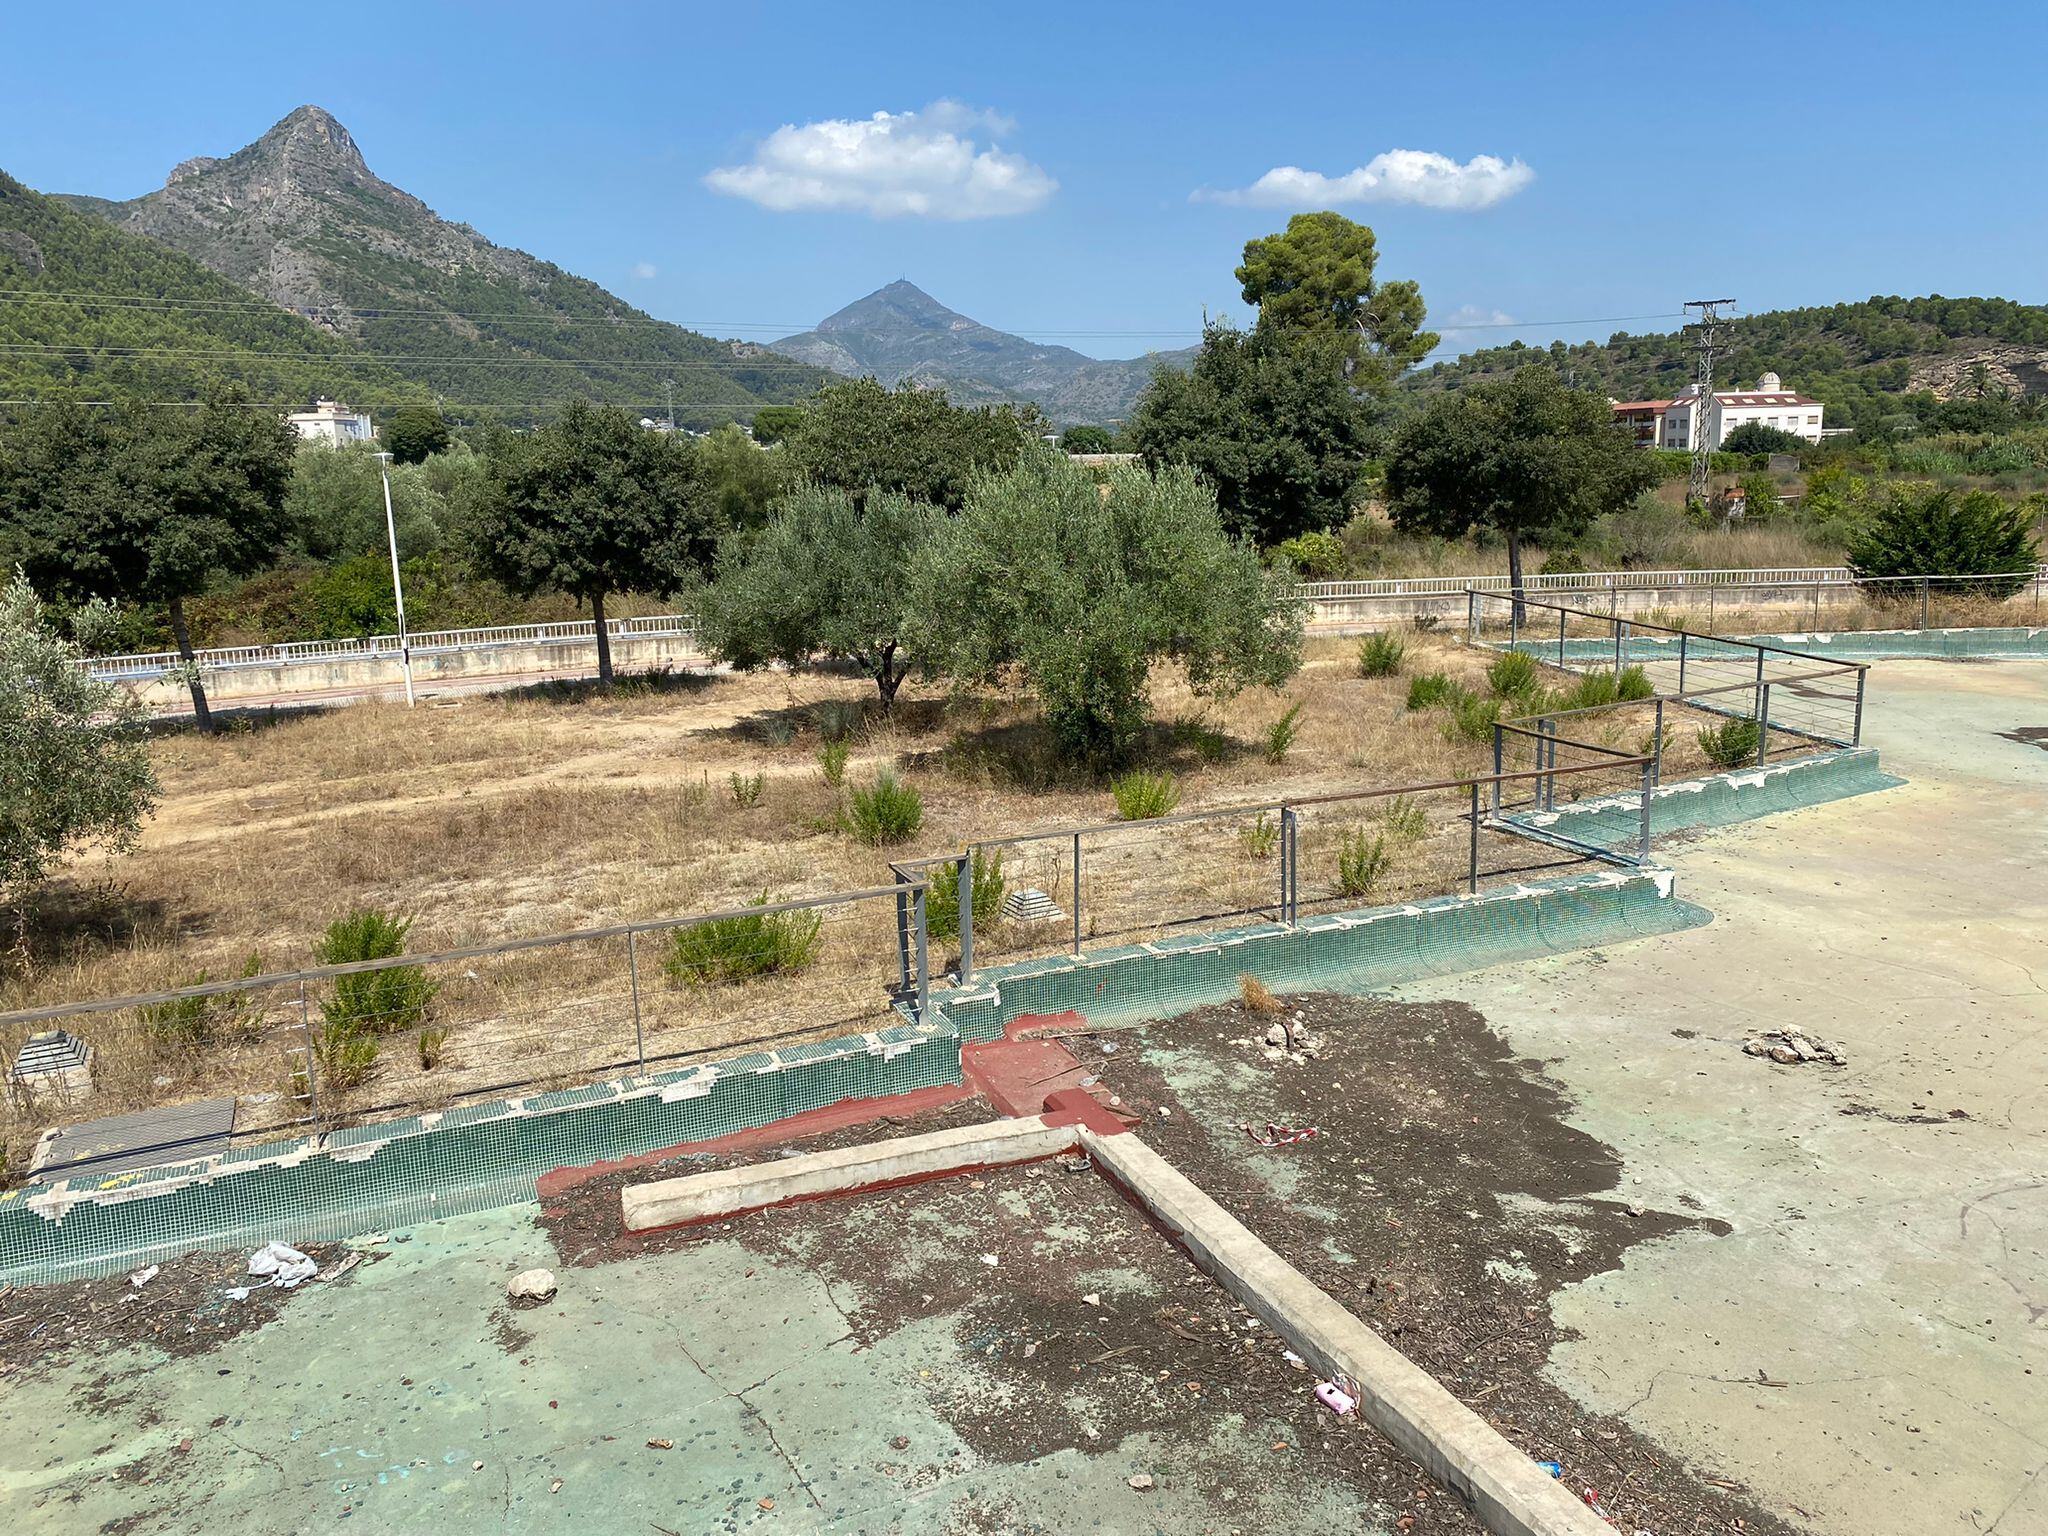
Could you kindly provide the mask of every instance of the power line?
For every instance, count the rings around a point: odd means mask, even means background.
[[[316,305],[300,310],[263,300],[192,299],[31,289],[0,289],[0,303],[21,303],[40,298],[146,310],[186,309],[226,313],[289,314],[304,318],[315,316],[347,316],[363,319],[456,319],[477,322],[573,326],[682,328],[706,334],[752,330],[796,335],[815,329],[817,323],[680,319],[672,321],[650,317],[557,315],[527,312],[469,312],[441,309],[412,309]],[[1524,321],[1512,320],[1440,325],[1440,333],[1491,330],[1537,330],[1684,318],[1683,312],[1658,312],[1632,315]],[[1200,329],[1030,329],[1011,329],[1010,333],[1028,338],[1190,338],[1200,336]]]
[[[397,363],[495,367],[562,366],[642,367],[666,371],[706,369],[727,373],[746,370],[790,371],[809,374],[830,373],[824,367],[786,358],[735,358],[729,361],[678,362],[673,360],[612,357],[557,357],[541,354],[528,354],[515,357],[474,357],[435,353],[401,354],[360,351],[330,354],[233,348],[134,347],[91,343],[0,343],[0,357],[83,353],[135,361],[218,360],[260,359],[333,365]]]

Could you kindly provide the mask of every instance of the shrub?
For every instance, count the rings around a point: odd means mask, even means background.
[[[673,983],[688,985],[712,985],[744,981],[764,976],[802,971],[817,957],[823,917],[816,909],[768,913],[748,913],[688,925],[674,930],[662,968]],[[765,892],[750,905],[765,906],[768,899]]]
[[[858,731],[864,720],[864,711],[861,705],[852,700],[823,700],[813,706],[813,715],[821,737],[828,743],[842,742]]]
[[[876,847],[899,844],[914,836],[922,824],[922,800],[916,788],[900,782],[891,770],[882,769],[869,786],[851,791],[848,798],[847,821],[853,836],[862,843]]]
[[[1655,696],[1655,689],[1642,666],[1636,663],[1623,668],[1615,680],[1617,701],[1631,702],[1649,699]]]
[[[1172,773],[1133,770],[1111,780],[1111,791],[1121,819],[1127,821],[1152,819],[1169,814],[1179,803],[1180,788]]]
[[[950,862],[930,870],[926,904],[927,930],[932,940],[950,940],[959,936],[959,864]],[[977,923],[992,921],[999,913],[1006,886],[1001,852],[990,855],[978,850],[973,854],[970,890],[972,907]]]
[[[818,755],[820,769],[826,781],[836,788],[842,785],[848,760],[849,748],[847,743],[840,739],[830,739],[821,749]]]
[[[1360,675],[1368,679],[1398,675],[1405,648],[1400,638],[1390,633],[1381,632],[1368,635],[1360,642],[1357,655]]]
[[[1342,540],[1334,534],[1318,530],[1312,530],[1281,541],[1275,548],[1276,553],[1288,562],[1301,577],[1312,580],[1333,577],[1345,568],[1346,551]]]
[[[439,988],[420,966],[398,966],[335,977],[333,995],[322,1002],[323,1015],[331,1028],[356,1029],[373,1035],[419,1026]],[[402,953],[412,922],[375,909],[362,909],[331,923],[313,951],[318,965],[339,965],[394,957]]]
[[[328,1023],[316,1035],[314,1051],[321,1074],[321,1086],[345,1091],[360,1085],[368,1075],[379,1052],[378,1040],[373,1034],[344,1023]]]
[[[1437,671],[1418,675],[1411,680],[1407,698],[1407,707],[1411,712],[1452,703],[1461,692],[1445,673]]]
[[[142,1017],[151,1036],[165,1044],[201,1045],[222,1036],[243,1033],[256,1024],[256,1012],[248,992],[231,992],[198,997],[181,998],[142,1009]],[[251,952],[238,974],[238,979],[250,979],[262,974],[261,953]],[[219,979],[202,968],[180,987],[201,987]]]
[[[760,803],[765,783],[764,775],[758,772],[752,775],[743,775],[737,772],[729,774],[729,791],[736,805],[741,808],[752,808]]]
[[[1487,672],[1489,686],[1497,699],[1530,694],[1536,688],[1538,669],[1535,659],[1526,653],[1511,651],[1502,653],[1490,665]]]
[[[1255,860],[1263,860],[1271,857],[1275,850],[1280,833],[1280,827],[1266,812],[1260,812],[1254,821],[1241,829],[1239,835],[1240,844],[1247,856]]]
[[[1260,1016],[1273,1016],[1282,1012],[1282,1003],[1259,978],[1247,973],[1239,976],[1239,985],[1241,1000],[1247,1012]]]
[[[1887,485],[1849,547],[1847,563],[1859,579],[1920,575],[2013,575],[2012,581],[1973,583],[1982,596],[2003,599],[2022,588],[2041,555],[2025,508],[2006,502],[1992,492],[1976,490],[1961,494],[1939,486]]]
[[[1611,704],[1619,701],[1619,685],[1614,674],[1608,670],[1584,674],[1572,685],[1560,693],[1554,701],[1554,708],[1561,710],[1592,708]]]
[[[1428,829],[1427,816],[1422,806],[1403,794],[1388,801],[1381,812],[1382,821],[1387,835],[1397,843],[1411,843],[1419,841],[1426,836]]]
[[[1717,726],[1700,728],[1698,738],[1703,752],[1711,764],[1718,769],[1732,769],[1754,763],[1761,741],[1761,725],[1753,719],[1730,719]]]
[[[1472,743],[1491,743],[1495,727],[1501,717],[1502,699],[1465,693],[1459,695],[1453,706],[1451,716],[1445,723],[1445,734],[1452,739]]]
[[[449,1026],[424,1026],[416,1037],[417,1057],[421,1071],[432,1071],[440,1062],[449,1033]]]
[[[1338,893],[1347,898],[1364,898],[1373,895],[1389,872],[1393,861],[1384,833],[1369,836],[1363,828],[1345,831],[1340,842],[1338,864]]]
[[[1304,706],[1299,702],[1295,702],[1267,728],[1265,736],[1265,756],[1269,764],[1278,765],[1284,761],[1298,736],[1300,719]]]

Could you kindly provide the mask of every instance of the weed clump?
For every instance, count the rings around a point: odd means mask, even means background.
[[[1284,762],[1298,736],[1300,719],[1304,705],[1295,701],[1285,713],[1267,727],[1265,735],[1265,756],[1269,764],[1278,765]]]
[[[1527,654],[1513,651],[1501,653],[1489,666],[1487,675],[1489,687],[1496,698],[1505,699],[1530,695],[1537,687],[1538,667],[1534,658]]]
[[[1761,725],[1753,719],[1730,719],[1717,726],[1700,728],[1698,735],[1700,746],[1708,761],[1717,769],[1728,770],[1752,764],[1756,759],[1762,739]]]
[[[1241,1000],[1247,1012],[1259,1016],[1274,1016],[1282,1012],[1282,1003],[1261,980],[1253,975],[1246,973],[1239,976],[1239,988]]]
[[[876,847],[900,844],[916,834],[922,824],[922,802],[920,793],[912,786],[900,782],[890,769],[881,769],[869,786],[850,791],[845,819],[853,837],[866,845]]]
[[[674,930],[662,968],[674,984],[703,986],[746,981],[764,976],[802,971],[816,959],[822,928],[822,914],[815,910],[748,913],[691,924]],[[764,907],[769,903],[765,892],[751,906]]]
[[[321,1002],[322,1013],[330,1028],[374,1036],[417,1027],[424,1019],[438,988],[420,965],[406,965],[348,974],[335,978],[333,994]],[[412,921],[375,909],[361,909],[331,923],[313,949],[317,964],[338,965],[392,958],[402,954]]]
[[[1133,770],[1113,779],[1110,788],[1120,819],[1127,821],[1154,819],[1169,814],[1180,802],[1180,786],[1172,773]]]
[[[959,937],[959,864],[950,862],[930,870],[926,904],[927,930],[933,940],[949,940]],[[970,881],[971,906],[977,923],[992,921],[998,914],[1007,889],[1000,850],[992,855],[978,850],[973,854]]]
[[[1451,703],[1461,691],[1444,672],[1436,671],[1418,675],[1411,679],[1407,697],[1407,709],[1413,712]]]
[[[1406,648],[1400,638],[1390,633],[1375,633],[1365,637],[1358,647],[1357,658],[1360,675],[1366,678],[1379,678],[1398,675]]]
[[[1341,896],[1354,899],[1367,898],[1376,893],[1391,870],[1394,860],[1386,833],[1368,834],[1362,827],[1345,831],[1340,842],[1338,864],[1338,891]]]

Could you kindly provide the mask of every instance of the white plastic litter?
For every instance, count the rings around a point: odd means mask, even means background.
[[[280,1289],[291,1289],[316,1275],[318,1267],[314,1260],[288,1244],[273,1241],[252,1255],[249,1261],[248,1273],[263,1280],[263,1285],[273,1285]],[[227,1292],[230,1299],[241,1300],[262,1286],[234,1287]]]
[[[130,1285],[138,1289],[146,1285],[160,1273],[160,1265],[151,1265],[133,1272],[129,1277]]]

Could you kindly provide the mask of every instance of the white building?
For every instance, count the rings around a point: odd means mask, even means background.
[[[1817,443],[1823,438],[1823,403],[1782,387],[1778,374],[1764,373],[1754,389],[1716,390],[1705,413],[1705,430],[1708,449],[1719,449],[1735,428],[1755,422]],[[1658,412],[1656,444],[1667,449],[1691,450],[1697,388],[1688,388]]]
[[[302,440],[324,442],[336,446],[372,440],[376,434],[368,413],[356,412],[333,400],[317,398],[311,411],[290,413],[285,420]]]

